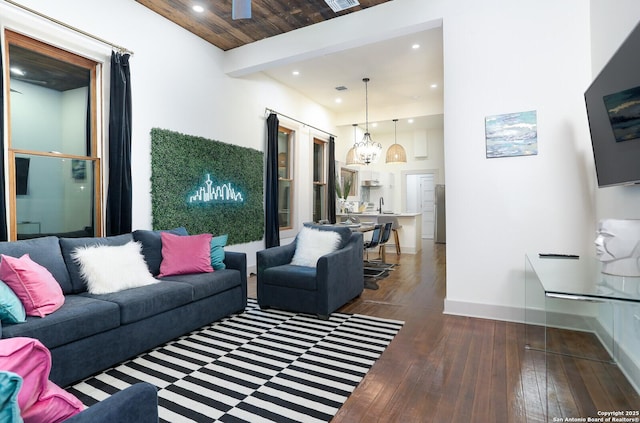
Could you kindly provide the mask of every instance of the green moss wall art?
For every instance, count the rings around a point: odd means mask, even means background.
[[[209,233],[216,235],[228,234],[228,244],[239,244],[263,239],[264,229],[263,194],[263,153],[257,150],[156,128],[151,129],[151,162],[152,166],[151,185],[153,229],[167,229],[184,226],[190,234]]]

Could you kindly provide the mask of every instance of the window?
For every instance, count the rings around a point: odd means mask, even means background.
[[[101,234],[101,182],[97,132],[98,111],[96,74],[99,66],[96,62],[7,30],[5,34],[5,50],[9,81],[5,95],[10,128],[8,146],[11,239],[30,238],[52,233],[64,233],[68,236],[92,236]]]
[[[355,170],[343,167],[342,167],[340,171],[340,180],[336,182],[344,184],[344,181],[348,180],[350,184],[350,188],[348,196],[358,196],[358,172]]]
[[[279,224],[280,230],[293,229],[292,219],[293,189],[293,160],[292,156],[293,152],[293,139],[294,131],[280,126],[278,130],[278,195],[279,217]]]
[[[327,193],[325,165],[325,148],[326,144],[324,141],[314,138],[313,149],[313,221],[317,222],[327,218],[326,197]]]

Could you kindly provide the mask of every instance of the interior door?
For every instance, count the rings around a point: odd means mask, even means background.
[[[434,239],[434,211],[435,213],[434,204],[435,195],[434,186],[434,176],[431,174],[420,175],[420,181],[419,185],[420,193],[420,210],[422,213],[422,239]]]

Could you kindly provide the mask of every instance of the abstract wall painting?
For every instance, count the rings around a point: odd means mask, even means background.
[[[640,138],[640,87],[635,87],[623,91],[608,95],[603,98],[612,128],[616,142],[620,142],[632,140]]]
[[[537,112],[535,111],[529,111],[489,116],[485,118],[486,154],[486,158],[492,158],[522,156],[534,155],[538,155],[537,136]]]

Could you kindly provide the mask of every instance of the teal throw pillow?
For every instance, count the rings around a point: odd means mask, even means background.
[[[225,269],[225,265],[223,261],[225,256],[224,249],[229,235],[225,235],[213,237],[211,241],[211,264],[215,271],[216,270]]]
[[[18,394],[22,385],[23,379],[17,374],[6,371],[0,371],[0,421],[5,422],[20,423],[24,422],[20,414],[20,410],[18,402]]]
[[[0,321],[8,323],[21,323],[26,321],[26,314],[25,309],[22,303],[11,288],[0,280]]]

